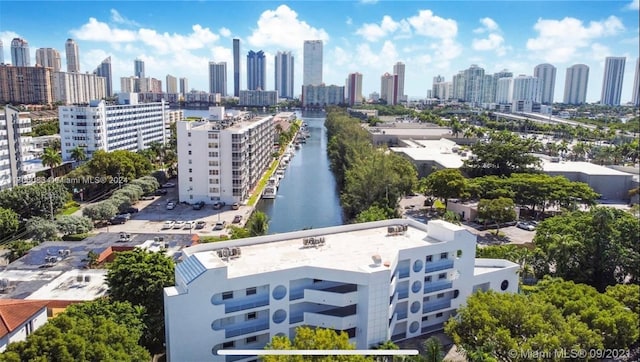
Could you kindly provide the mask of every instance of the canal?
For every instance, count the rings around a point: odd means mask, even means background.
[[[307,228],[318,228],[343,224],[342,210],[339,201],[339,195],[334,177],[329,167],[329,162],[326,151],[327,147],[326,130],[324,126],[325,119],[323,113],[303,113],[300,118],[307,124],[310,136],[300,149],[296,150],[285,172],[285,177],[281,180],[275,199],[263,199],[258,202],[256,209],[265,213],[269,219],[269,234],[280,233],[299,230]],[[185,116],[208,116],[208,111],[196,110],[185,110]]]

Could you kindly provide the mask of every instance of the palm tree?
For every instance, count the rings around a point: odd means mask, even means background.
[[[49,167],[51,172],[50,176],[53,177],[54,175],[54,168],[62,163],[62,158],[60,154],[52,148],[45,148],[43,155],[41,157],[41,161],[44,166]]]
[[[87,157],[84,148],[80,147],[75,147],[70,151],[70,155],[72,159],[76,162],[80,162],[86,160]]]
[[[429,337],[424,343],[425,353],[426,357],[426,361],[431,362],[442,362],[444,357],[444,353],[442,345],[437,337]]]
[[[265,213],[259,211],[255,211],[253,215],[250,218],[248,222],[248,227],[250,236],[259,236],[267,234],[269,219]]]

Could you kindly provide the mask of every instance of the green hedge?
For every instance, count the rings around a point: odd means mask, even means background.
[[[95,234],[91,233],[83,233],[79,234],[76,234],[66,235],[62,237],[62,240],[65,241],[80,241],[85,239],[88,237],[95,236]]]

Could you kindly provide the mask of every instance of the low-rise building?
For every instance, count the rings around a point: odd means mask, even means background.
[[[47,322],[47,301],[30,301],[18,299],[0,299],[0,353],[5,351],[9,343],[23,341],[32,333]]]
[[[432,221],[427,225],[409,219],[397,219],[300,231],[194,246],[183,250],[183,260],[176,265],[176,285],[164,290],[167,356],[169,360],[225,361],[225,357],[217,354],[220,349],[261,349],[276,335],[294,336],[298,326],[322,327],[346,332],[358,349],[367,349],[387,340],[398,341],[441,330],[444,324],[474,291],[516,292],[518,288],[518,265],[505,260],[475,259],[476,237],[464,228],[442,221]],[[226,361],[245,360],[250,358],[227,357]]]
[[[398,141],[402,147],[391,147],[390,150],[408,159],[415,166],[420,178],[425,177],[435,171],[443,169],[458,169],[463,166],[464,161],[470,156],[470,152],[462,150],[455,142],[446,139],[434,140],[415,140],[403,139]]]
[[[256,106],[262,107],[263,106],[269,107],[270,106],[275,106],[278,102],[278,91],[254,90],[241,90],[239,96],[239,100],[238,105],[251,107]]]

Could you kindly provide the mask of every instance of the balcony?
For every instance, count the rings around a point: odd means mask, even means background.
[[[336,308],[319,312],[304,312],[304,318],[305,324],[318,327],[329,328],[343,330],[356,327],[357,325],[356,305],[346,307]]]
[[[441,281],[439,282],[425,283],[424,288],[424,294],[442,290],[451,288],[452,286],[452,282],[448,281]]]
[[[343,307],[357,303],[357,285],[341,285],[338,286],[327,288],[320,290],[306,289],[304,292],[304,297],[306,301],[314,303]]]
[[[408,314],[407,310],[404,310],[396,312],[397,318],[396,318],[398,321],[403,320],[407,318]]]
[[[426,263],[425,269],[425,273],[427,273],[439,271],[453,268],[453,264],[454,264],[453,260],[443,259],[445,260],[440,260],[436,262],[430,262]]]
[[[422,327],[421,332],[422,334],[430,333],[442,330],[444,328],[444,324],[442,323],[438,323],[438,324]]]
[[[269,294],[247,298],[241,298],[232,300],[225,303],[225,313],[229,313],[238,311],[266,306],[269,304]]]
[[[261,320],[259,321],[255,321],[251,324],[243,323],[225,329],[225,338],[230,338],[242,335],[253,333],[260,331],[267,330],[269,327],[269,320]]]
[[[444,309],[450,308],[451,304],[451,300],[446,300],[448,301],[433,303],[428,303],[424,304],[423,309],[423,313],[428,313]]]
[[[400,290],[399,289],[397,293],[398,297],[399,300],[408,298],[409,292],[408,288],[406,289]]]

